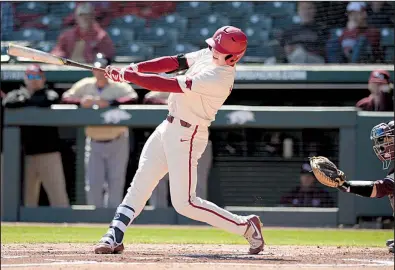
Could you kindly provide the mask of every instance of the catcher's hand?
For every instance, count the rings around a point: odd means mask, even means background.
[[[336,165],[327,158],[322,156],[315,157],[310,157],[310,164],[313,172],[318,181],[325,185],[330,187],[337,188],[341,187],[346,181],[346,177],[344,173],[336,167]]]

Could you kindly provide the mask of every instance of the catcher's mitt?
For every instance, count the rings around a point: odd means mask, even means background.
[[[337,168],[337,166],[327,158],[322,156],[315,157],[310,157],[310,164],[313,172],[318,181],[327,186],[335,188],[341,187],[345,183],[346,178],[343,172]]]

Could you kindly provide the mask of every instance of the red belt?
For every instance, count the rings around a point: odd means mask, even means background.
[[[181,126],[186,128],[190,128],[192,125],[187,122],[180,119],[179,121]],[[168,122],[173,123],[173,122],[175,118],[173,117],[174,116],[168,115],[166,119],[167,119]]]

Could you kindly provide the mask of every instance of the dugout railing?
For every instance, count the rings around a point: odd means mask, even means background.
[[[79,109],[75,106],[55,105],[50,109],[30,108],[5,110],[3,140],[3,154],[2,221],[59,222],[108,222],[114,214],[114,209],[96,209],[83,205],[76,205],[66,209],[59,209],[48,207],[29,208],[21,206],[21,159],[20,126],[39,126],[82,127],[89,125],[125,125],[131,127],[154,127],[164,120],[167,113],[167,106],[159,106],[130,105],[101,110]],[[381,178],[385,173],[372,150],[369,136],[371,128],[379,122],[388,121],[393,118],[393,112],[361,112],[352,107],[271,107],[223,106],[211,128],[335,128],[339,130],[339,165],[347,174],[349,179],[367,180]],[[355,224],[357,216],[365,215],[370,216],[392,216],[392,210],[387,199],[368,199],[338,192],[338,207],[334,208],[251,207],[228,207],[228,209],[241,214],[254,213],[261,215],[266,225],[287,226],[323,226],[334,227],[340,224]],[[142,224],[190,224],[189,220],[180,216],[172,209],[154,209],[147,206],[136,222]],[[77,162],[83,162],[83,141],[80,136],[77,142]],[[83,181],[77,181],[77,193],[83,196],[84,190]]]

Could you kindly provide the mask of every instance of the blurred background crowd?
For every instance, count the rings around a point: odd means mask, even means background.
[[[6,55],[6,45],[13,41],[57,55],[103,67],[112,63],[131,63],[166,55],[190,52],[205,47],[205,39],[211,36],[218,27],[230,24],[242,28],[249,37],[249,47],[241,64],[260,63],[265,65],[284,64],[338,64],[355,63],[371,64],[394,63],[394,2],[376,1],[368,2],[120,2],[1,2],[1,27],[2,63],[24,63],[24,59],[15,59]],[[220,205],[330,207],[336,206],[336,196],[317,185],[305,157],[324,154],[336,162],[339,155],[339,131],[334,129],[291,129],[287,130],[235,128],[231,130],[212,130],[209,144],[199,164],[198,196],[211,199]],[[24,202],[26,206],[48,205],[64,207],[81,201],[76,192],[76,129],[59,129],[55,127],[22,127],[22,142],[25,155],[24,190]],[[100,207],[117,207],[134,174],[142,146],[153,130],[149,129],[106,126],[108,127],[85,127],[85,181],[86,203]],[[73,104],[85,108],[104,108],[126,104],[167,104],[168,94],[149,92],[143,89],[135,89],[130,85],[113,83],[97,72],[66,87],[55,87],[47,82],[45,73],[38,64],[26,66],[23,87],[10,83],[1,87],[2,105],[9,108],[18,108],[30,106],[47,107],[56,104]],[[226,104],[247,105],[294,106],[305,105],[354,106],[367,111],[393,111],[393,82],[388,70],[374,69],[366,80],[366,91],[361,91],[347,102],[340,97],[322,97],[309,104],[308,92],[295,96],[255,91],[248,101],[245,97],[248,90],[234,91]],[[170,205],[166,175],[165,181],[161,181],[149,203],[157,207],[166,207]],[[235,184],[245,177],[248,184],[242,189]],[[275,191],[273,185],[275,180],[283,183]],[[224,173],[229,166],[237,168],[235,172]],[[260,196],[250,197],[251,189]],[[222,178],[212,182],[220,173]],[[218,196],[219,190],[225,190]]]
[[[196,50],[205,46],[204,40],[212,35],[217,28],[224,25],[234,25],[244,30],[249,37],[249,46],[243,62],[288,63],[393,63],[394,57],[393,51],[394,39],[394,1],[352,2],[192,2],[122,2],[104,1],[87,3],[73,2],[1,2],[1,41],[28,41],[31,46],[79,61],[92,62],[96,53],[102,52],[117,62],[128,62],[139,61],[157,56],[168,55]]]

